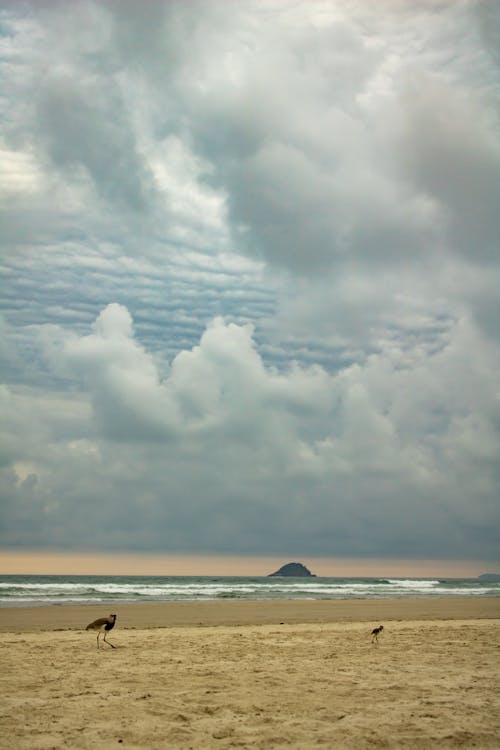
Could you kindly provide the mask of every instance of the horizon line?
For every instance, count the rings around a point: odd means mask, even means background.
[[[276,555],[245,555],[217,553],[173,553],[122,551],[116,552],[5,548],[0,551],[0,575],[59,575],[63,566],[66,575],[173,575],[264,576],[271,574],[288,562],[301,562],[317,577],[377,577],[386,576],[474,578],[484,573],[494,573],[500,569],[500,561],[444,559],[420,559],[397,557],[343,557],[319,555],[280,556]]]

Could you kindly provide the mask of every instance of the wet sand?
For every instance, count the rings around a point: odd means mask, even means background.
[[[290,749],[331,748],[499,748],[500,740],[500,599],[466,599],[292,602],[214,602],[172,604],[12,608],[0,610],[0,748],[41,750],[66,747],[86,750],[101,745],[139,750],[208,750],[236,748]],[[118,614],[117,625],[107,638],[117,646],[96,649],[96,633],[83,630],[88,622],[113,610]],[[385,627],[378,644],[371,644],[370,629],[381,622]]]
[[[406,620],[492,618],[500,618],[500,598],[458,598],[382,599],[378,600],[297,600],[180,602],[131,604],[116,602],[104,605],[50,606],[0,608],[0,631],[13,631],[31,632],[41,630],[70,629],[82,629],[87,623],[112,611],[118,614],[118,625],[122,628],[140,628],[209,625],[249,625],[281,623],[372,622],[379,620]]]

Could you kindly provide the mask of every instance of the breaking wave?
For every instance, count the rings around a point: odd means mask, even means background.
[[[500,596],[500,583],[475,579],[470,579],[346,578],[298,578],[254,577],[250,578],[214,577],[159,577],[115,576],[111,577],[89,576],[0,576],[0,606],[14,606],[50,604],[86,604],[119,601],[186,601],[228,599],[253,600],[286,599],[351,599],[408,598],[436,596]]]

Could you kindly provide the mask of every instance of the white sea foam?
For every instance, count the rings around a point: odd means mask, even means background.
[[[171,601],[233,599],[354,599],[391,597],[446,596],[500,596],[500,583],[473,580],[399,579],[338,579],[329,578],[293,579],[273,577],[260,578],[156,577],[147,578],[129,577],[76,577],[2,576],[0,580],[0,606],[57,603],[100,603],[118,601]]]
[[[440,584],[440,580],[400,579],[388,579],[389,583],[395,585],[412,589],[432,588],[433,587]]]

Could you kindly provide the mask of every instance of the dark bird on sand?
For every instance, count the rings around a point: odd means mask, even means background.
[[[110,642],[106,640],[106,635],[109,631],[113,629],[116,621],[116,614],[111,614],[106,618],[100,618],[91,623],[87,625],[86,630],[98,630],[97,639],[97,647],[99,650],[99,637],[102,631],[104,633],[103,641],[113,648],[117,647]]]
[[[377,642],[378,640],[378,635],[384,630],[383,625],[381,625],[373,629],[371,634],[372,636],[372,642]]]

